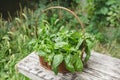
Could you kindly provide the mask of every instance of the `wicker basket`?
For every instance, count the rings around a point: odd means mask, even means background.
[[[82,31],[84,35],[84,26],[83,23],[81,21],[78,16],[74,12],[64,7],[61,7],[61,6],[54,6],[54,7],[50,7],[46,9],[43,12],[47,11],[52,9],[62,9],[72,14],[77,20],[81,26],[82,28]],[[41,66],[43,66],[45,69],[52,70],[51,66],[50,65],[48,65],[48,62],[45,62],[44,58],[43,57],[39,56],[39,59]],[[67,72],[70,72],[66,69],[65,63],[63,62],[58,66],[58,72],[61,72],[61,73],[67,73]],[[82,55],[81,55],[81,58],[83,60],[82,58],[83,58],[83,53],[84,53],[84,46],[82,50]],[[37,31],[36,31],[36,36],[39,36],[37,35]],[[37,30],[37,29],[36,29]]]
[[[44,58],[40,56],[39,55],[39,59],[41,66],[45,68],[45,69],[52,70],[51,66],[47,63],[49,62],[45,62]],[[64,62],[63,62],[59,65],[58,70],[58,72],[62,73],[66,73],[69,72],[66,68]]]

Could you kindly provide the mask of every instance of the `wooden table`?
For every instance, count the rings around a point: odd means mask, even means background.
[[[102,54],[100,54],[96,52],[92,52],[90,60],[88,62],[88,67],[84,69],[84,71],[83,72],[69,73],[64,74],[60,73],[57,75],[56,75],[51,71],[44,69],[39,63],[39,59],[35,52],[34,52],[30,54],[22,60],[17,64],[16,65],[17,70],[24,75],[33,80],[120,80],[120,59],[115,58]]]

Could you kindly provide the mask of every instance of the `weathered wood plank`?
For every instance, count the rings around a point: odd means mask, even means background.
[[[33,80],[120,80],[120,59],[115,58],[102,54],[100,54],[96,52],[92,52],[90,60],[88,61],[88,65],[84,70],[83,72],[69,73],[64,74],[60,73],[57,75],[56,75],[51,71],[44,69],[39,63],[39,59],[35,52],[34,52],[30,54],[22,60],[16,65],[16,67],[20,73],[21,73]]]

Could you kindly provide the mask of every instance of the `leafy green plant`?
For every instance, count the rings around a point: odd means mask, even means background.
[[[35,40],[33,40],[29,43],[35,46],[33,46],[34,50],[38,53],[38,55],[43,57],[46,62],[48,62],[48,64],[52,66],[52,69],[57,75],[58,71],[58,66],[63,62],[65,63],[66,67],[66,69],[70,71],[70,72],[81,71],[83,70],[84,66],[85,63],[89,60],[90,56],[90,51],[93,40],[93,36],[87,33],[86,33],[79,29],[77,30],[69,30],[65,28],[64,29],[64,24],[60,29],[54,30],[56,25],[51,25],[57,21],[57,18],[56,21],[50,24],[48,21],[44,20],[43,19],[40,25],[40,29],[38,31],[38,38]],[[86,53],[85,58],[83,58],[83,54]]]
[[[41,26],[43,28],[39,29],[39,34],[38,39],[37,39],[34,41],[32,40],[33,43],[31,44],[34,44],[34,48],[38,54],[39,55],[43,57],[44,57],[45,61],[46,61],[51,65],[53,70],[56,74],[58,73],[57,69],[60,63],[65,62],[66,68],[70,71],[72,72],[77,71],[82,71],[83,69],[83,62],[86,63],[88,60],[90,56],[91,43],[93,43],[90,41],[93,41],[93,37],[90,35],[86,33],[84,34],[86,35],[83,34],[81,30],[77,31],[73,30],[70,31],[62,28],[63,29],[61,29],[56,32],[57,31],[53,32],[53,31],[50,24],[45,23],[45,24]],[[85,50],[86,56],[85,58],[82,63],[83,55],[82,57],[83,52],[82,51],[84,46]]]

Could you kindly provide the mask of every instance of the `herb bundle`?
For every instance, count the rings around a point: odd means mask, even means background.
[[[38,31],[38,35],[39,35],[37,39],[34,42],[33,40],[34,46],[34,48],[38,54],[38,55],[43,57],[46,62],[48,62],[49,65],[51,65],[53,71],[57,74],[58,72],[58,66],[63,62],[64,62],[67,70],[71,72],[80,71],[82,71],[84,66],[84,62],[85,63],[89,60],[90,54],[90,50],[93,38],[93,36],[92,36],[87,33],[83,34],[81,30],[75,31],[77,30],[68,30],[63,27],[61,27],[58,31],[54,31],[54,28],[50,25],[46,23],[41,26],[41,27]],[[83,58],[83,54],[86,53],[84,60]],[[84,47],[84,52],[82,51],[83,49]]]

